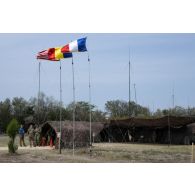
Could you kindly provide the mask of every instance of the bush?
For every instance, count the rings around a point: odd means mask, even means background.
[[[10,153],[15,153],[18,148],[18,146],[14,143],[12,139],[10,139],[8,143],[8,148]]]
[[[7,128],[7,133],[10,138],[10,141],[8,143],[8,148],[10,153],[15,153],[18,147],[14,142],[15,142],[15,138],[18,132],[19,125],[16,119],[12,119],[8,125]]]

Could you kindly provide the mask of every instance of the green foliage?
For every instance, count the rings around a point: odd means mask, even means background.
[[[75,119],[77,121],[89,121],[90,108],[91,108],[92,116],[92,121],[104,121],[105,119],[105,113],[97,109],[96,106],[91,104],[91,106],[88,102],[80,101],[75,103]],[[67,107],[67,109],[66,109],[69,114],[69,120],[72,120],[74,105],[73,103],[70,103]]]
[[[11,102],[9,98],[0,102],[0,132],[5,132],[6,129],[11,119],[14,118],[21,124],[25,122],[29,123],[32,122],[41,124],[49,120],[51,121],[54,120],[54,121],[59,120],[60,116],[60,102],[55,100],[53,97],[47,97],[44,93],[40,93],[39,98],[39,105],[38,102],[38,98],[36,97],[32,98],[28,101],[20,97],[15,97]],[[130,115],[136,117],[147,118],[151,116],[156,117],[162,117],[167,115],[180,116],[195,116],[195,107],[189,108],[191,107],[185,108],[178,106],[174,108],[170,109],[157,109],[155,113],[151,113],[149,109],[133,102],[129,102],[121,100],[113,100],[105,102],[105,108],[106,112],[100,110],[94,105],[84,101],[80,101],[76,102],[75,107],[75,116],[77,121],[89,121],[89,117],[90,105],[92,112],[92,121],[104,121],[108,118],[113,118],[117,119],[122,118],[129,118],[129,104],[130,106]],[[66,107],[62,105],[62,120],[72,120],[73,116],[73,103],[69,103]]]
[[[10,153],[15,153],[18,148],[16,144],[15,146],[15,138],[17,134],[19,126],[19,125],[16,119],[12,119],[8,125],[7,128],[7,133],[10,138],[9,142],[8,143],[8,148]]]
[[[39,97],[39,101],[38,102],[38,98],[31,98],[29,101],[29,107],[32,108],[33,112],[32,114],[35,123],[43,123],[47,121],[48,120],[59,120],[60,108],[60,102],[53,99],[55,98],[51,97],[47,97],[44,93],[40,93]],[[67,117],[67,114],[65,108],[62,108],[62,119],[64,119],[64,116]]]
[[[19,123],[23,123],[24,122],[24,118],[28,116],[28,115],[32,113],[30,109],[30,106],[29,106],[27,101],[20,97],[21,98],[16,97],[14,99],[13,97],[12,103],[13,117],[17,119],[18,122],[19,120]]]
[[[129,113],[131,116],[136,116],[145,117],[150,116],[150,112],[148,108],[142,106],[137,104],[134,102],[129,102],[131,103],[125,101],[119,100],[113,100],[111,101],[107,101],[105,105],[105,108],[108,113],[109,113],[111,118],[124,118],[129,117]],[[130,114],[129,112],[129,105],[130,106]]]
[[[8,125],[7,128],[7,133],[10,138],[14,141],[16,136],[18,132],[19,125],[16,119],[12,119]]]
[[[18,147],[11,138],[8,143],[8,147],[9,153],[15,153],[17,151]]]
[[[11,101],[7,98],[5,101],[1,102],[0,103],[0,126],[1,124],[0,128],[4,131],[5,131],[8,124],[12,117],[12,112]]]
[[[173,107],[175,108],[169,109],[157,109],[155,113],[152,115],[156,117],[161,117],[169,115],[172,116],[195,116],[195,108],[186,108],[188,109],[178,106]]]

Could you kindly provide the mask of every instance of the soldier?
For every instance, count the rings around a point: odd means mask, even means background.
[[[24,140],[24,136],[25,132],[22,124],[19,130],[20,141],[20,145],[22,148],[22,144],[24,146],[26,146]]]
[[[35,132],[35,144],[36,146],[40,146],[40,137],[41,131],[39,127],[37,126],[36,125]]]
[[[34,129],[32,125],[31,124],[28,130],[29,139],[30,147],[35,146],[34,143]]]

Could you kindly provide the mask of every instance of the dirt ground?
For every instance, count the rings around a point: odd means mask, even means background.
[[[91,156],[88,148],[84,148],[76,149],[74,157],[71,149],[63,149],[61,154],[59,154],[59,151],[50,147],[34,147],[30,148],[29,146],[25,147],[19,147],[17,153],[13,155],[9,154],[7,146],[8,136],[0,136],[0,163],[110,163],[114,162],[119,163],[119,162],[124,163],[187,163],[191,162],[191,146],[181,145],[173,145],[169,146],[165,145],[143,144],[136,144],[106,143],[99,143],[93,144],[92,151]],[[26,143],[28,146],[28,141],[26,137]],[[18,137],[16,141],[18,144]]]

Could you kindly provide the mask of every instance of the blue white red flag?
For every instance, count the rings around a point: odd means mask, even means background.
[[[87,37],[83,38],[82,38],[74,41],[68,44],[61,48],[61,52],[64,53],[80,52],[84,52],[87,51],[86,45],[86,41]]]

